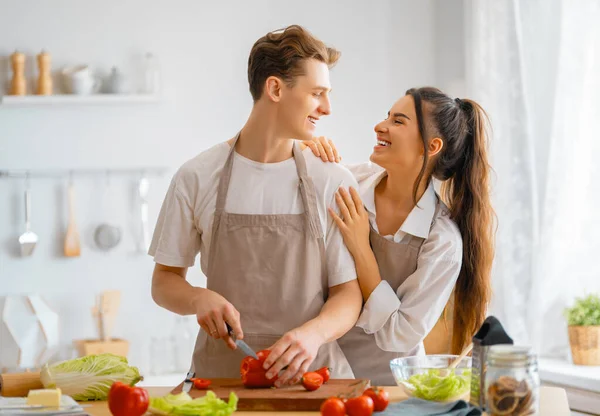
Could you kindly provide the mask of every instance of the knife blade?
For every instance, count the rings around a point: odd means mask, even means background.
[[[247,355],[252,357],[258,360],[258,356],[250,346],[242,340],[239,340],[235,338],[232,327],[226,322],[226,324],[227,330],[230,336],[234,341],[237,347],[238,347]]]
[[[195,376],[195,372],[191,371],[190,370],[187,374],[185,379],[183,383],[182,391],[188,393],[189,393],[193,384],[192,380],[190,379],[193,378]]]

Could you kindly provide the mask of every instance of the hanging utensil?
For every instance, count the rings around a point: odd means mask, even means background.
[[[70,178],[68,188],[68,198],[69,212],[68,225],[64,245],[64,255],[68,257],[76,257],[80,256],[81,251],[80,240],[75,219],[74,208],[74,189],[72,180]]]
[[[105,220],[105,221],[96,227],[94,234],[94,241],[99,248],[106,251],[113,249],[120,243],[122,234],[120,227],[112,224]],[[110,180],[108,172],[107,174],[106,182],[101,204],[102,211],[102,215],[106,217],[106,201],[109,195],[108,192],[110,185]]]
[[[21,256],[28,256],[32,255],[38,241],[38,236],[33,232],[31,230],[30,214],[31,208],[31,199],[29,185],[29,178],[27,174],[25,196],[25,220],[26,218],[25,226],[26,230],[19,238],[19,242],[21,249]]]
[[[148,202],[147,197],[149,189],[149,180],[143,175],[139,182],[138,187],[138,191],[140,199],[140,210],[142,242],[141,251],[147,253],[149,249],[150,243],[150,233],[148,227]]]

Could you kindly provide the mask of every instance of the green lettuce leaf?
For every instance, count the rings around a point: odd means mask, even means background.
[[[471,370],[465,370],[459,375],[453,370],[447,373],[445,369],[443,374],[440,370],[430,369],[425,373],[413,375],[406,381],[415,388],[412,392],[413,396],[426,400],[437,401],[445,401],[456,398],[461,396],[470,390],[471,374]]]
[[[208,391],[204,397],[193,399],[185,392],[175,395],[169,394],[162,397],[152,397],[150,400],[149,412],[154,415],[167,416],[229,416],[237,409],[238,397],[231,391],[228,402],[223,401],[216,396],[214,392]]]

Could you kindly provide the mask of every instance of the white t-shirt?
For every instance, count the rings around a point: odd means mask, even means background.
[[[187,162],[177,171],[172,180],[161,209],[149,251],[155,262],[172,267],[190,267],[194,265],[196,256],[199,252],[202,270],[206,274],[218,185],[230,148],[226,141],[203,152]],[[304,212],[295,162],[293,158],[277,163],[258,163],[235,153],[230,183],[225,208],[225,212],[241,214],[297,214]],[[354,261],[343,241],[342,235],[327,211],[328,206],[339,212],[335,199],[335,193],[339,187],[359,186],[350,171],[338,164],[324,162],[312,154],[308,148],[303,151],[308,173],[315,185],[318,211],[325,236],[326,262],[330,287],[356,279],[356,271]]]

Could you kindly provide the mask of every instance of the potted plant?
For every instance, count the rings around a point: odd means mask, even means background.
[[[575,302],[573,306],[565,310],[565,315],[567,319],[569,339],[572,356],[574,364],[581,365],[600,365],[600,296],[591,294],[583,298],[576,298]]]

